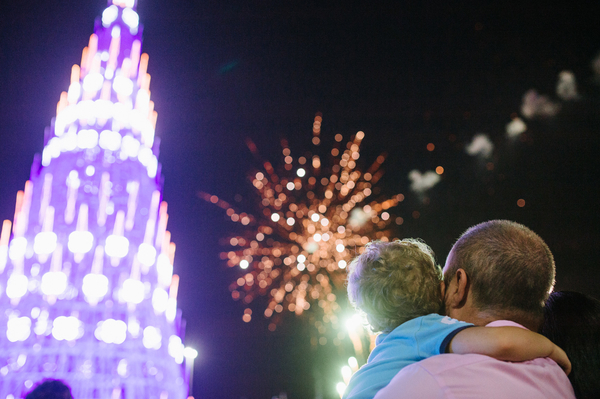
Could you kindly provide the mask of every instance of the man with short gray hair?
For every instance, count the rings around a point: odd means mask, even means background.
[[[543,305],[554,285],[555,269],[553,256],[544,241],[535,233],[521,224],[504,220],[493,220],[471,227],[461,236],[450,251],[444,269],[444,278],[446,287],[445,306],[447,315],[456,319],[482,326],[515,326],[537,331],[543,320]],[[376,395],[374,399],[421,398],[455,398],[459,399],[478,398],[500,399],[518,397],[536,399],[555,399],[574,398],[573,390],[566,375],[554,361],[544,358],[518,363],[504,362],[486,356],[473,354],[464,355],[442,354],[421,361],[405,368],[396,375],[389,384]]]

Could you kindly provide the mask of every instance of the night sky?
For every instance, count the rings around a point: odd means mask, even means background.
[[[263,158],[282,165],[280,139],[287,139],[295,155],[311,150],[312,124],[316,112],[322,112],[322,148],[330,147],[337,132],[347,140],[360,129],[365,132],[359,165],[366,169],[384,150],[388,153],[380,186],[382,197],[403,193],[406,199],[392,212],[406,221],[395,229],[397,237],[420,237],[433,247],[441,264],[455,239],[470,225],[493,218],[511,219],[529,226],[546,240],[557,260],[557,289],[577,290],[600,298],[599,241],[600,74],[595,74],[591,64],[600,52],[598,21],[600,2],[502,1],[359,2],[347,1],[225,1],[139,0],[138,12],[145,29],[143,48],[150,56],[151,91],[158,119],[165,201],[169,202],[169,229],[177,246],[174,271],[181,276],[179,305],[187,322],[186,343],[199,349],[194,382],[195,398],[268,398],[285,391],[290,399],[315,398],[315,381],[322,381],[324,398],[333,398],[343,358],[325,349],[311,350],[305,319],[289,315],[273,334],[267,330],[267,321],[255,316],[249,324],[242,321],[244,306],[233,301],[227,286],[241,274],[219,259],[220,239],[237,229],[221,209],[197,197],[199,190],[217,195],[249,213],[257,201],[247,177],[261,168],[244,143],[247,137],[255,142]],[[71,65],[79,62],[96,18],[107,5],[104,0],[0,1],[0,218],[13,218],[16,192],[24,187],[34,154],[42,152],[44,128],[54,116],[60,92],[68,89]],[[532,88],[561,106],[556,116],[525,120],[529,129],[515,141],[507,139],[504,126],[520,113],[523,95]],[[431,171],[440,165],[445,169],[440,182],[422,197],[410,191],[409,170]],[[555,94],[558,76],[564,69],[575,73],[580,98],[564,102]],[[466,155],[465,148],[477,133],[486,133],[496,147],[488,160]],[[525,207],[516,206],[518,199],[525,199]]]

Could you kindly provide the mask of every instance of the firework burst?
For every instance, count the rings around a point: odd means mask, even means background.
[[[267,297],[266,309],[260,311],[271,320],[269,328],[272,332],[287,312],[302,315],[306,311],[314,312],[317,327],[323,334],[326,323],[337,329],[339,305],[337,299],[339,295],[345,295],[344,285],[347,264],[372,239],[389,240],[391,234],[390,223],[402,224],[402,218],[395,218],[388,211],[404,199],[402,193],[387,199],[373,199],[376,184],[383,174],[381,166],[385,159],[384,153],[363,173],[357,165],[360,155],[360,145],[366,134],[359,130],[344,146],[342,135],[336,134],[334,147],[329,152],[331,167],[325,167],[319,155],[310,154],[294,158],[287,142],[282,140],[283,164],[276,169],[269,161],[261,161],[262,167],[249,176],[257,196],[258,212],[253,215],[235,210],[231,205],[216,196],[201,192],[200,197],[224,209],[231,220],[243,226],[241,234],[228,237],[229,250],[220,254],[230,267],[240,267],[244,273],[230,285],[232,298],[247,304],[242,320],[249,322],[254,314],[249,305],[259,296]],[[317,113],[313,125],[313,145],[320,146],[321,115]],[[247,141],[250,151],[260,160],[257,149],[253,142]]]

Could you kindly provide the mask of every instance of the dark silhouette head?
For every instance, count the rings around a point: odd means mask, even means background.
[[[73,399],[70,387],[63,382],[59,380],[50,379],[46,379],[37,385],[31,392],[26,395],[25,399]]]
[[[583,399],[600,398],[600,380],[599,376],[600,364],[600,301],[580,293],[564,291],[551,294],[544,309],[544,323],[540,332],[564,350],[572,362],[572,371],[569,377],[574,389],[576,398]]]

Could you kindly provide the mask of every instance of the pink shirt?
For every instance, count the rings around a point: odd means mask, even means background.
[[[510,362],[500,361],[487,356],[474,354],[461,355],[457,354],[442,354],[421,361],[406,367],[397,374],[386,387],[379,391],[374,399],[397,399],[401,398],[438,399],[469,399],[473,398],[499,399],[516,398],[539,399],[575,399],[573,389],[565,373],[554,361],[548,358],[540,358],[524,362]],[[515,322],[501,320],[492,322],[487,326],[512,326],[523,327]]]

